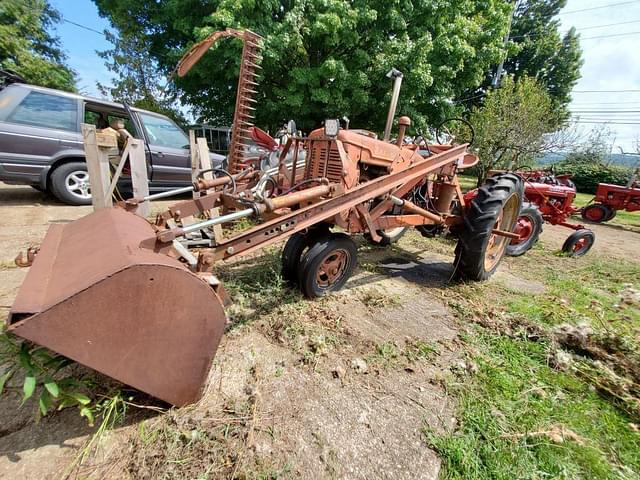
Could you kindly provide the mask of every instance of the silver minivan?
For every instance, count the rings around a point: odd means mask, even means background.
[[[117,103],[12,81],[0,86],[0,181],[10,184],[26,184],[43,191],[49,191],[62,202],[74,205],[91,204],[90,184],[85,161],[80,123],[94,124],[98,128],[105,128],[118,119],[124,122],[128,131],[134,136],[145,140],[151,193],[191,184],[191,165],[188,135],[170,119],[163,115]],[[225,156],[211,153],[212,167],[219,167],[224,163]],[[130,180],[124,177],[118,188],[125,192],[130,191]]]

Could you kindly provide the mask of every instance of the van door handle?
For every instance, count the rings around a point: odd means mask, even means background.
[[[156,152],[156,155],[161,158],[163,158],[165,156],[163,152]]]

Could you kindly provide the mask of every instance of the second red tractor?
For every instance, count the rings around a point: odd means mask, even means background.
[[[512,239],[506,253],[512,256],[520,256],[530,250],[537,242],[545,222],[566,227],[575,231],[565,241],[562,247],[562,251],[571,257],[579,257],[585,255],[594,244],[595,236],[593,232],[582,225],[570,222],[569,217],[582,211],[574,205],[576,190],[570,175],[557,175],[544,171],[524,171],[518,173],[525,181],[525,196],[517,223],[513,232],[519,235],[519,239]],[[465,195],[468,201],[477,194],[477,190],[472,190]]]

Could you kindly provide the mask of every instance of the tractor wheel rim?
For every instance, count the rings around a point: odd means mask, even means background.
[[[69,193],[78,198],[84,200],[91,199],[91,189],[88,172],[82,170],[70,172],[65,178],[65,187]]]
[[[397,228],[387,229],[383,230],[384,234],[389,237],[392,237],[396,235],[406,227],[395,227]]]
[[[319,266],[316,276],[317,285],[322,288],[329,288],[343,277],[349,261],[350,255],[345,249],[339,249],[331,252],[323,259]]]
[[[586,208],[585,215],[588,220],[596,222],[600,221],[604,218],[605,214],[601,208],[597,207]]]
[[[503,257],[506,247],[510,239],[509,238],[491,233],[485,253],[484,263],[485,271],[492,271],[497,265]],[[519,212],[519,200],[517,194],[513,193],[507,200],[495,223],[493,228],[499,230],[506,230],[511,231],[518,216]]]
[[[577,240],[573,246],[572,251],[573,255],[578,254],[585,250],[585,249],[589,247],[590,243],[590,241],[585,237],[583,237],[578,240]]]
[[[522,243],[528,240],[532,234],[534,229],[534,225],[532,219],[527,216],[522,216],[518,218],[514,232],[519,235],[519,239],[512,239],[510,243],[512,245],[517,245]]]

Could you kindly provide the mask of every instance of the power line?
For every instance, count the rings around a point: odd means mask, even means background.
[[[83,29],[96,33],[102,36],[106,37],[107,36],[103,32],[96,30],[92,28],[75,22],[62,17],[62,21],[76,26]]]
[[[579,124],[600,124],[621,125],[640,125],[640,122],[619,122],[615,121],[597,120],[575,120],[574,123]]]
[[[622,89],[620,90],[573,90],[572,93],[640,93],[640,89]]]
[[[595,110],[591,109],[592,110],[584,109],[578,109],[576,110],[572,110],[572,113],[618,113],[622,114],[633,113],[640,113],[640,110],[619,110],[621,109],[613,110],[607,110],[599,109]]]
[[[634,31],[636,32],[631,32],[615,34],[604,35],[588,37],[580,38],[581,42],[583,40],[589,40],[606,38],[617,37],[627,36],[640,34],[640,31]]]
[[[580,13],[580,12],[596,10],[600,9],[626,5],[639,3],[638,0],[632,1],[621,2],[610,4],[593,7],[575,10],[560,12],[559,15],[564,15],[569,14]]]
[[[575,28],[578,32],[586,30],[598,29],[608,27],[640,23],[640,20],[629,21],[601,25],[585,27]],[[510,39],[516,39],[536,37],[546,35],[549,33],[547,32],[533,32],[519,35],[511,36]],[[558,32],[563,38],[570,31],[568,30],[564,32]]]
[[[603,106],[612,105],[640,105],[640,102],[581,102],[579,103],[572,103],[571,105],[575,107],[585,107],[593,105],[605,105]]]
[[[640,22],[640,20],[631,20],[633,21],[628,21],[615,23],[599,25],[584,27],[577,28],[575,29],[579,31],[597,29],[604,28],[614,26],[624,25],[638,23]],[[569,32],[564,32],[565,34]]]

